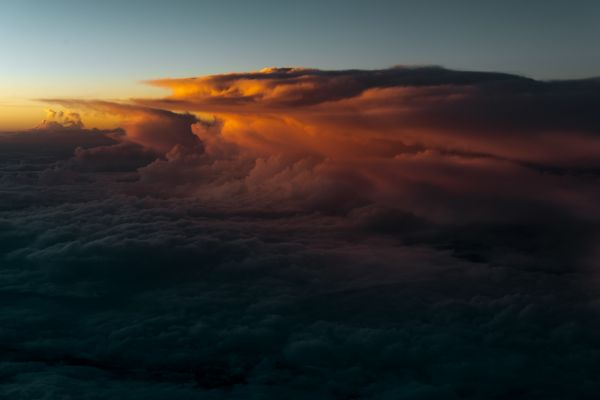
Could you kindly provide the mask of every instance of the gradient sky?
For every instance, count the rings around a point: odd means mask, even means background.
[[[0,116],[4,127],[25,127],[42,112],[26,100],[43,97],[116,98],[164,92],[138,84],[140,80],[260,69],[266,66],[303,66],[330,69],[357,68],[382,68],[400,64],[435,64],[450,68],[512,72],[543,79],[578,78],[598,75],[600,60],[597,44],[600,40],[600,3],[596,1],[453,1],[306,1],[296,2],[250,1],[134,0],[129,1],[14,0],[3,2],[0,17]]]
[[[564,399],[600,399],[600,343],[600,1],[282,1],[0,0],[0,400],[201,400]]]

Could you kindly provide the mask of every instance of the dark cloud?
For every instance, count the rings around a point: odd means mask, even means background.
[[[4,272],[2,295],[7,311],[2,314],[4,393],[23,398],[45,395],[55,399],[83,392],[84,397],[152,398],[205,396],[219,398],[258,396],[267,398],[316,396],[326,398],[373,398],[423,396],[458,398],[518,397],[539,398],[556,394],[585,398],[596,392],[594,379],[597,362],[595,290],[578,275],[558,275],[541,271],[519,269],[505,259],[498,265],[454,257],[448,250],[431,248],[424,243],[407,245],[350,230],[341,217],[222,215],[185,200],[162,200],[120,196],[109,199],[47,207],[37,212],[15,212],[3,228]],[[502,257],[519,256],[519,252],[507,245]],[[400,220],[410,233],[421,224]]]
[[[45,129],[0,136],[0,299],[5,309],[0,315],[0,395],[18,399],[110,398],[121,399],[271,398],[372,399],[594,399],[600,390],[596,377],[600,368],[600,317],[598,313],[599,197],[596,169],[597,81],[541,82],[505,74],[450,71],[438,68],[398,68],[381,71],[328,71],[284,69],[158,83],[175,87],[172,99],[144,101],[146,105],[74,100],[59,101],[64,106],[114,114],[124,119],[123,130]],[[189,109],[213,114],[189,115],[147,106],[192,104]]]
[[[158,157],[157,153],[139,145],[126,142],[105,146],[94,147],[87,149],[79,147],[75,150],[73,158],[69,162],[71,168],[87,171],[96,171],[117,172],[134,171],[151,163]]]

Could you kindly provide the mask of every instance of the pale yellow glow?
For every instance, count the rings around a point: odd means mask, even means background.
[[[27,130],[31,129],[39,125],[46,117],[46,111],[49,107],[58,111],[68,111],[63,107],[58,106],[54,107],[42,102],[34,101],[23,101],[20,103],[0,103],[0,132],[7,132]],[[86,128],[113,129],[120,126],[121,120],[116,116],[103,113],[87,111],[81,113],[81,118]]]
[[[31,128],[37,123],[41,122],[45,115],[44,107],[37,103],[24,101],[11,103],[2,101],[4,102],[0,102],[0,131],[12,131],[23,130]]]
[[[104,80],[92,81],[78,77],[57,79],[43,78],[30,79],[26,81],[16,81],[0,77],[0,132],[27,130],[37,126],[45,117],[47,108],[61,108],[43,100],[44,99],[68,99],[72,98],[81,99],[114,99],[125,100],[135,97],[159,97],[164,94],[164,89],[150,86],[131,80],[103,81]],[[116,117],[105,114],[90,112],[82,112],[82,120],[87,128],[111,129],[116,127],[120,124]]]

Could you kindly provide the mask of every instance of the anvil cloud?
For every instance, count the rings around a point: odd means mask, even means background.
[[[355,144],[361,156],[394,152],[401,153],[406,145],[436,147],[448,150],[477,152],[524,161],[537,160],[571,160],[571,156],[587,156],[587,162],[597,154],[599,126],[597,112],[600,102],[600,81],[596,79],[573,81],[542,82],[506,74],[453,71],[436,68],[398,68],[377,71],[327,71],[300,69],[267,69],[256,73],[220,75],[187,79],[170,79],[151,81],[154,85],[170,88],[174,94],[163,100],[140,100],[145,104],[190,110],[248,116],[249,128],[257,115],[284,120],[288,117],[298,124],[289,123],[289,128],[306,129],[317,137],[312,145],[323,152],[329,141],[339,142],[335,146],[351,141],[344,148]],[[385,141],[385,150],[379,149],[377,140]],[[269,135],[258,130],[257,134]]]

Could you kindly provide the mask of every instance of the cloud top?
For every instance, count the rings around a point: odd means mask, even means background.
[[[46,118],[34,129],[39,130],[81,130],[84,126],[79,113],[71,111],[61,111],[63,110],[56,111],[49,108],[46,112]]]

